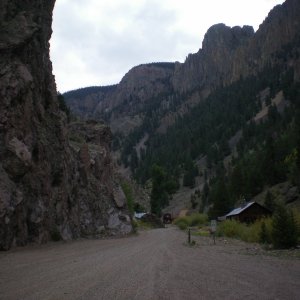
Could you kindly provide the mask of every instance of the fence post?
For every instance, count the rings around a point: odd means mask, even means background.
[[[211,220],[210,231],[212,235],[214,243],[214,245],[216,244],[215,239],[215,237],[217,229],[217,220]]]
[[[188,228],[188,244],[191,244],[191,230],[192,229]]]

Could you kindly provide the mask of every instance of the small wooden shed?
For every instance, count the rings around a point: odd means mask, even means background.
[[[245,204],[240,207],[236,208],[227,214],[225,215],[226,219],[235,220],[239,221],[240,222],[244,222],[248,223],[253,222],[258,219],[269,216],[273,213],[270,210],[265,207],[254,201],[253,202],[249,202]]]

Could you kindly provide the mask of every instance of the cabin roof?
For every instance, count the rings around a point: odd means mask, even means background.
[[[243,206],[236,208],[227,214],[226,213],[226,217],[237,215],[238,215],[245,210],[251,206],[255,203],[257,202],[252,201],[254,202],[250,202]]]
[[[148,214],[144,212],[140,213],[134,212],[134,216],[136,219],[140,219],[146,214]]]

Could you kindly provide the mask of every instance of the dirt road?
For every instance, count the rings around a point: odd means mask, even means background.
[[[192,247],[185,245],[186,235],[174,227],[141,232],[138,236],[128,238],[111,240],[83,240],[66,243],[54,243],[36,247],[29,247],[0,253],[0,299],[182,299],[300,299],[300,261],[273,257],[262,255],[250,255],[245,253],[251,245],[235,241],[226,242],[219,240],[215,246],[209,238],[195,238],[197,242],[196,246]]]

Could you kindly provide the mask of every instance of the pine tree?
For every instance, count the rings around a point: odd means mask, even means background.
[[[275,203],[273,194],[268,190],[265,197],[264,204],[269,210],[274,211],[276,206],[276,203]]]
[[[161,209],[168,204],[168,194],[166,191],[166,181],[167,177],[166,173],[163,168],[155,164],[152,168],[152,181],[151,202],[150,200],[151,208],[151,212],[158,215],[158,217],[161,213]]]
[[[294,247],[297,245],[297,224],[292,213],[286,209],[283,205],[279,205],[276,209],[275,213],[274,213],[272,225],[273,225],[272,234],[272,238],[274,247],[277,248],[282,249]]]

